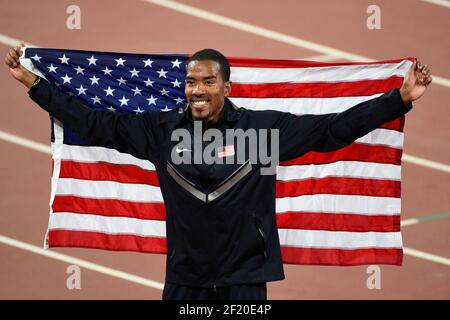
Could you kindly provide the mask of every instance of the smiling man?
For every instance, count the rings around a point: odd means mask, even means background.
[[[204,50],[197,53],[192,56],[188,65],[185,86],[185,94],[190,106],[193,119],[206,121],[217,122],[224,105],[224,98],[228,96],[231,90],[230,73],[230,67],[224,56],[220,54],[214,54],[214,60],[210,60],[213,51],[209,50]]]
[[[299,116],[277,111],[255,111],[237,107],[227,98],[232,88],[228,61],[220,52],[210,49],[199,51],[191,57],[187,69],[185,92],[188,102],[185,108],[168,112],[147,112],[137,115],[122,114],[106,111],[94,111],[50,83],[35,76],[19,64],[21,45],[10,50],[5,60],[12,76],[27,87],[30,98],[50,114],[74,131],[82,138],[101,146],[111,147],[139,158],[150,160],[155,165],[166,208],[166,236],[167,244],[166,281],[162,299],[267,299],[266,282],[284,279],[284,275],[275,212],[275,175],[260,174],[265,163],[250,160],[250,155],[246,154],[245,161],[177,163],[173,161],[172,154],[208,148],[207,140],[198,137],[195,128],[199,121],[206,128],[223,133],[232,130],[249,131],[276,130],[279,134],[277,155],[282,162],[299,157],[309,151],[327,152],[343,148],[386,122],[396,119],[411,110],[412,102],[421,97],[431,81],[430,70],[416,61],[412,65],[400,89],[394,89],[376,98],[359,104],[341,113]],[[181,129],[193,138],[188,145],[181,146],[171,139],[172,134]],[[212,152],[219,157],[236,157],[232,143]],[[275,139],[270,135],[258,135],[257,145],[269,144]],[[247,148],[250,140],[244,138]]]

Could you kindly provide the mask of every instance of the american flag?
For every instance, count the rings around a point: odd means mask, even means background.
[[[404,116],[380,127],[341,150],[325,153],[310,152],[299,158],[280,164],[277,171],[276,215],[284,263],[337,265],[378,264],[401,264],[403,255],[400,222],[401,161],[403,142]],[[56,119],[52,119],[52,145],[53,171],[49,224],[45,244],[50,247],[83,247],[156,253],[165,253],[165,209],[154,166],[151,162],[83,141]],[[405,74],[412,63],[413,58],[367,63],[323,63],[306,61],[239,58],[229,58],[233,87],[230,98],[237,106],[257,110],[271,109],[298,114],[318,114],[340,112],[401,85]],[[159,55],[95,52],[89,51],[27,48],[21,63],[94,109],[137,114],[151,110],[164,112],[185,105],[184,80],[188,55]]]

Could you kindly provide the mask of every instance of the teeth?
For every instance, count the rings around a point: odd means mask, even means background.
[[[193,102],[194,104],[199,106],[202,105],[206,104],[208,102],[204,100],[200,101],[195,101]]]

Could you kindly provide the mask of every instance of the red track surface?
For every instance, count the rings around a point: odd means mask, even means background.
[[[0,34],[19,39],[44,47],[68,48],[107,51],[151,53],[190,53],[205,47],[217,48],[229,56],[240,56],[294,59],[320,55],[319,53],[239,31],[141,1],[76,1],[81,8],[82,30],[66,29],[66,8],[74,1],[0,1]],[[445,78],[450,79],[450,43],[448,33],[450,29],[450,9],[416,0],[376,1],[381,8],[382,30],[366,29],[366,8],[372,2],[357,0],[335,1],[329,0],[291,1],[209,1],[191,0],[184,3],[262,27],[378,60],[415,56],[432,67],[433,73]],[[366,286],[366,266],[351,267],[285,266],[287,280],[269,284],[269,299],[450,299],[450,269],[448,265],[406,255],[402,267],[381,266],[381,290],[369,290]],[[0,243],[0,299],[160,299],[161,291],[82,268],[81,290],[68,290],[66,286],[68,264]],[[41,247],[47,225],[50,188],[51,159],[49,155],[0,140],[0,234]],[[450,88],[433,84],[407,117],[405,132],[405,153],[446,164],[450,164],[450,130],[448,125]],[[450,211],[450,174],[405,162],[403,166],[402,220]],[[11,78],[5,66],[0,69],[1,97],[0,130],[46,144],[49,140],[49,117],[27,98],[26,90]],[[83,249],[51,249],[56,251],[160,282],[164,281],[165,256]],[[450,217],[403,227],[404,246],[450,259]],[[10,46],[0,43],[0,56],[4,57]]]

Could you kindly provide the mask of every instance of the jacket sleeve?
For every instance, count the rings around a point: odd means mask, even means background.
[[[286,161],[300,156],[309,151],[326,152],[333,151],[344,147],[377,128],[384,123],[394,120],[412,109],[412,104],[405,105],[400,95],[399,89],[393,89],[379,97],[363,102],[341,113],[337,113],[318,115],[305,115],[297,116],[290,113],[284,113],[278,118],[274,127],[279,129],[279,161]]]
[[[121,152],[128,153],[139,158],[149,160],[153,162],[157,159],[156,155],[158,151],[158,141],[155,129],[158,113],[156,112],[146,112],[140,115],[122,114],[109,111],[102,111],[94,110],[88,107],[74,97],[66,94],[43,78],[37,85],[28,91],[29,97],[52,116],[60,121],[66,126],[79,135],[79,137],[88,141],[93,144],[116,149]]]

